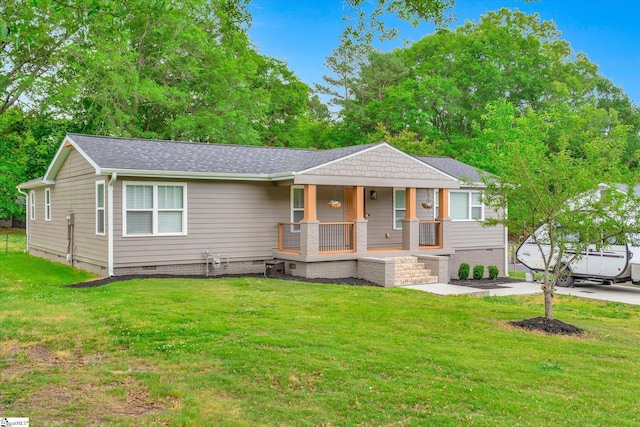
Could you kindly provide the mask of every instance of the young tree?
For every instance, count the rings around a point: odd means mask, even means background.
[[[625,146],[626,128],[618,123],[615,112],[585,106],[577,112],[559,108],[540,114],[530,109],[516,119],[516,108],[504,101],[491,106],[483,136],[492,150],[491,158],[498,166],[499,175],[485,178],[484,203],[499,212],[498,217],[485,220],[486,225],[501,224],[530,236],[540,249],[544,245],[550,250],[544,261],[543,287],[546,318],[553,319],[552,301],[557,285],[571,273],[572,264],[592,245],[600,248],[610,246],[614,239],[619,245],[628,242],[631,235],[640,232],[640,202],[634,191],[637,179],[620,161]],[[576,130],[581,130],[579,150],[567,142],[576,137]],[[539,226],[544,226],[547,232],[535,233]]]

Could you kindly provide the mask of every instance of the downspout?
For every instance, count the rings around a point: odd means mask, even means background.
[[[504,235],[505,253],[505,257],[504,261],[505,265],[505,277],[509,277],[509,254],[508,233],[508,229],[506,226],[504,229]]]
[[[30,206],[29,193],[24,191],[19,188],[17,188],[18,192],[24,196],[25,196],[25,214],[26,236],[26,243],[25,252],[28,253],[29,251],[29,221],[30,223],[29,210]]]
[[[108,194],[107,199],[108,207],[107,205],[108,213],[108,230],[107,234],[108,240],[108,275],[109,277],[113,276],[114,270],[114,251],[113,214],[113,190],[115,183],[117,179],[117,173],[113,172],[110,179],[108,183]]]

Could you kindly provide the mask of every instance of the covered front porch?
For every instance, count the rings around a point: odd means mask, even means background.
[[[278,258],[309,261],[349,259],[365,256],[375,256],[379,257],[450,253],[447,232],[450,222],[448,216],[448,188],[337,186],[305,184],[291,187],[292,221],[278,223],[278,247],[274,254]]]

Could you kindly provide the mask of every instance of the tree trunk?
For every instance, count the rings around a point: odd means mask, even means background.
[[[545,290],[544,293],[545,316],[546,319],[552,320],[553,318],[553,305],[552,307],[553,299],[553,293],[548,291],[549,290]]]

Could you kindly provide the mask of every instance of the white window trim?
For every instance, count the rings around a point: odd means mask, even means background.
[[[106,233],[106,180],[100,180],[95,182],[95,187],[96,191],[95,192],[96,196],[95,201],[96,229],[96,235],[104,236]],[[99,185],[102,185],[102,189],[103,199],[104,206],[99,207],[98,203],[99,199]],[[102,226],[103,232],[99,232],[99,217],[98,212],[103,211]]]
[[[439,193],[438,189],[433,189],[433,199],[434,203],[433,214],[433,219],[436,220],[438,219],[439,215],[438,216],[440,206],[439,199]]]
[[[29,199],[30,208],[29,206],[30,212],[30,220],[32,220],[32,221],[36,219],[36,210],[35,191],[31,190],[29,194]]]
[[[177,182],[123,181],[122,186],[122,237],[142,237],[165,236],[183,236],[187,235],[187,183]],[[146,234],[127,234],[127,217],[126,194],[126,189],[128,185],[134,185],[153,186],[152,233]],[[181,186],[183,189],[183,209],[161,210],[158,209],[158,186]],[[180,211],[183,213],[182,218],[182,232],[176,233],[162,233],[158,232],[158,211]]]
[[[299,212],[303,212],[304,216],[304,185],[292,185],[290,192],[290,213],[291,223],[295,222],[294,212],[298,211]],[[303,192],[303,208],[294,208],[294,190],[301,189]],[[300,232],[300,227],[296,225],[291,225],[291,232],[298,233]]]
[[[476,205],[472,204],[473,200],[472,195],[474,193],[478,193],[481,200],[483,195],[481,191],[473,190],[462,190],[458,191],[449,191],[449,217],[453,221],[461,222],[468,221],[466,222],[475,221],[483,221],[485,217],[485,206],[481,201],[479,205],[477,203]],[[452,204],[451,201],[451,193],[466,193],[468,198],[468,207],[467,218],[461,219],[454,219],[451,215]],[[481,213],[480,218],[473,218],[472,215],[473,208],[477,208],[477,207],[481,208]]]
[[[44,191],[44,213],[45,221],[51,221],[51,192],[50,188],[45,188]]]
[[[405,191],[405,215],[402,219],[406,218],[406,188],[393,188],[393,202],[392,200],[393,206],[392,204],[393,212],[393,225],[392,223],[393,230],[402,230],[402,227],[396,227],[397,221],[397,216],[396,199],[396,195],[397,191]]]

